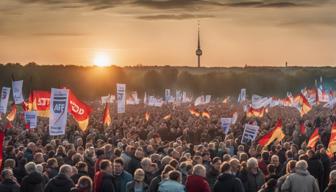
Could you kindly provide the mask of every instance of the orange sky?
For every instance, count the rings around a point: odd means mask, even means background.
[[[201,41],[203,53],[201,61],[203,66],[233,66],[256,65],[283,66],[286,60],[291,65],[314,66],[336,65],[336,1],[326,0],[317,1],[309,0],[282,1],[278,0],[250,1],[244,0],[107,0],[0,0],[0,63],[14,62],[27,63],[31,61],[41,64],[61,64],[92,65],[94,56],[100,52],[105,52],[111,56],[112,63],[121,66],[142,64],[143,65],[173,65],[196,66],[195,50],[197,45],[197,18],[201,23]]]

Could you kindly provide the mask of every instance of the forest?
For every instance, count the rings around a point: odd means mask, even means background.
[[[328,89],[335,88],[336,68],[332,67],[273,67],[215,68],[174,67],[168,66],[145,66],[123,67],[114,66],[102,68],[92,66],[88,67],[71,65],[39,65],[35,63],[31,63],[23,65],[16,63],[11,63],[7,64],[0,64],[0,86],[11,86],[12,79],[19,80],[24,80],[24,95],[27,97],[30,90],[49,90],[50,88],[65,87],[72,89],[79,98],[90,100],[97,99],[101,96],[115,93],[116,87],[116,83],[125,83],[127,92],[136,91],[141,98],[146,90],[149,95],[163,96],[166,88],[182,90],[193,96],[197,96],[203,94],[210,94],[215,97],[234,96],[236,97],[239,93],[241,88],[247,88],[247,95],[257,94],[267,96],[285,96],[288,91],[295,93],[306,87],[314,87],[316,79],[319,83],[322,76],[324,86]]]

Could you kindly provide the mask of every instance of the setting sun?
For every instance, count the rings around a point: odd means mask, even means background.
[[[106,67],[111,65],[111,62],[110,55],[106,54],[108,53],[101,52],[99,53],[97,53],[94,57],[94,58],[93,62],[95,66],[102,67]]]

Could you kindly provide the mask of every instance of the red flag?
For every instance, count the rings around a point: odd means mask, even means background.
[[[280,119],[279,118],[274,128],[261,138],[260,137],[259,142],[258,140],[259,145],[266,147],[267,146],[271,143],[276,140],[277,141],[281,141],[285,136],[285,135],[282,131],[282,120]]]
[[[307,146],[308,147],[312,148],[313,149],[314,149],[316,144],[319,140],[320,138],[318,130],[318,128],[315,128],[314,132],[312,134],[309,139]]]
[[[92,110],[89,106],[82,102],[75,96],[71,90],[69,90],[69,105],[68,110],[72,115],[77,122],[79,126],[79,127],[82,131],[86,131],[88,126],[89,120],[89,115],[90,115]]]
[[[49,117],[50,109],[50,98],[51,94],[50,91],[46,91],[37,90],[33,91],[32,91],[29,97],[28,102],[26,102],[26,107],[28,110],[29,111],[33,110],[36,111],[38,116],[43,117]]]
[[[6,119],[7,117],[7,120],[11,122],[14,121],[14,120],[16,116],[17,109],[15,104],[13,103],[11,106],[11,111],[8,113]]]
[[[110,106],[108,102],[106,102],[103,115],[103,125],[105,125],[109,126],[111,123],[110,108]]]
[[[300,131],[301,135],[306,135],[306,129],[303,121],[300,126]]]
[[[1,131],[0,134],[0,153],[1,151],[0,156],[0,171],[2,167],[3,156],[3,152],[2,154],[3,150],[3,146],[5,133]]]

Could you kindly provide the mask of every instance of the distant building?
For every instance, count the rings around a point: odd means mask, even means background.
[[[201,66],[200,62],[200,58],[202,54],[202,52],[200,44],[200,25],[198,22],[198,45],[196,50],[196,54],[198,59],[198,62],[197,67],[199,68]]]

